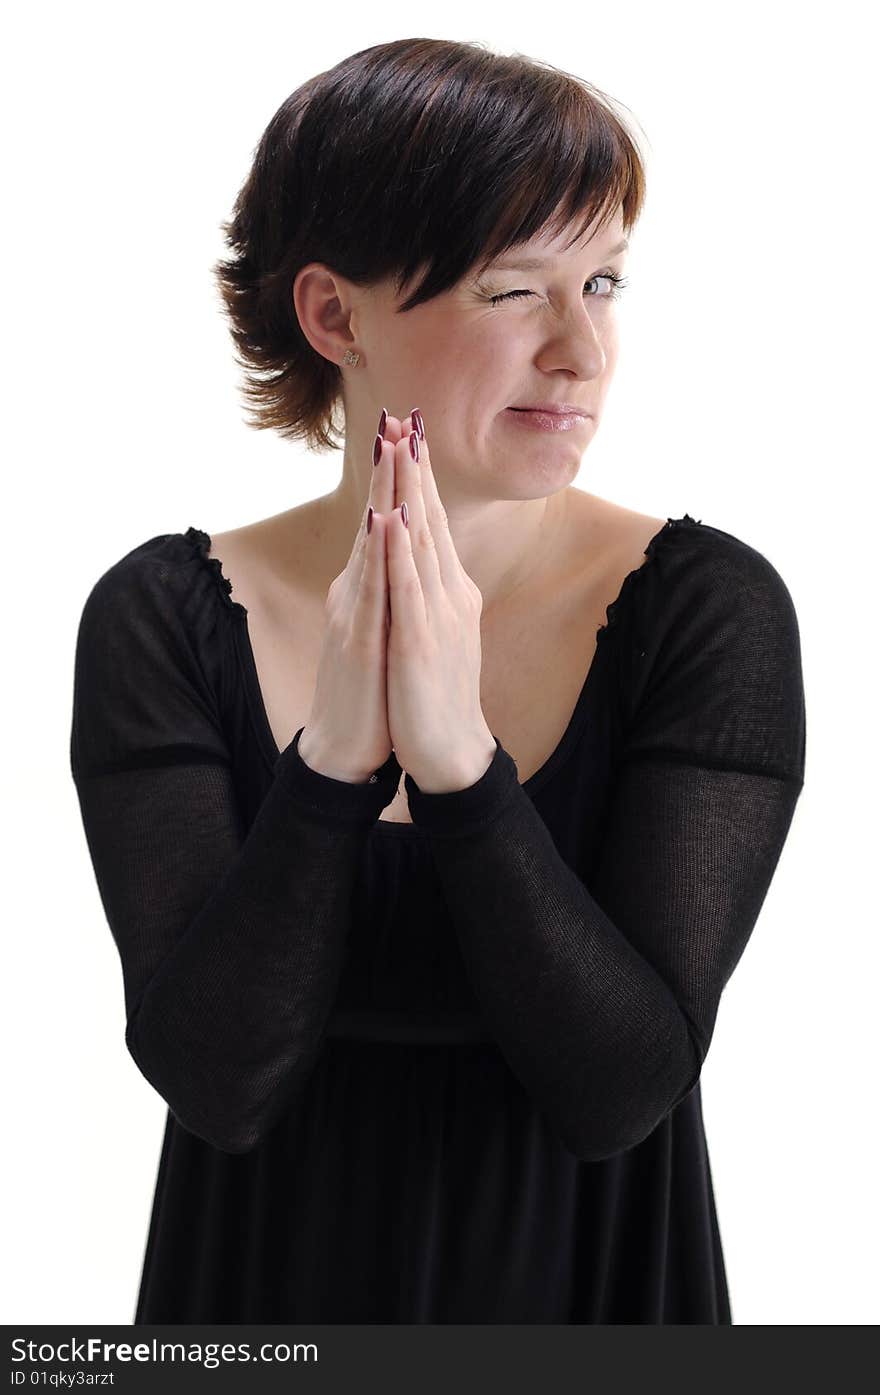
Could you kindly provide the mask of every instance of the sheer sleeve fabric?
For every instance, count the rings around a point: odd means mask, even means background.
[[[139,1068],[185,1128],[221,1150],[238,1154],[254,1147],[302,1087],[316,1059],[337,988],[350,921],[353,878],[369,828],[396,793],[401,771],[394,754],[369,782],[355,785],[322,776],[298,756],[299,731],[277,761],[274,781],[246,835],[234,791],[231,764],[218,698],[224,679],[224,627],[234,622],[223,608],[215,576],[193,552],[181,553],[178,535],[166,535],[136,548],[100,578],[85,601],[77,635],[70,756],[85,832],[104,909],[120,956],[124,983],[127,1046]]]
[[[603,828],[603,844],[588,887],[564,861],[501,742],[484,776],[467,790],[423,794],[408,774],[405,779],[412,819],[428,832],[469,975],[489,1026],[509,1064],[569,1150],[583,1160],[603,1160],[642,1142],[697,1082],[712,1037],[720,996],[747,944],[780,856],[804,779],[805,713],[797,619],[788,589],[766,558],[732,536],[710,529],[678,546],[662,546],[640,572],[614,639],[627,709],[622,750]]]

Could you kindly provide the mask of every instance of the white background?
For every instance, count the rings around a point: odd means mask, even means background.
[[[212,533],[271,515],[336,486],[342,455],[318,456],[244,424],[233,353],[209,268],[225,250],[220,231],[264,127],[290,90],[358,49],[406,35],[470,40],[547,61],[587,79],[628,107],[648,138],[648,202],[630,253],[620,366],[597,437],[584,456],[578,486],[657,517],[690,515],[739,536],[771,559],[789,586],[799,615],[808,713],[806,785],[759,923],[723,999],[703,1078],[704,1111],[735,1324],[864,1324],[878,1321],[876,1092],[877,944],[876,425],[868,410],[877,380],[876,80],[860,4],[650,4],[511,7],[510,3],[374,4],[309,6],[252,3],[22,6],[8,23],[3,109],[5,196],[3,279],[6,495],[4,538],[4,1111],[3,1322],[132,1322],[166,1108],[125,1051],[121,970],[93,877],[68,764],[74,644],[81,605],[98,575],[142,540],[193,525]]]

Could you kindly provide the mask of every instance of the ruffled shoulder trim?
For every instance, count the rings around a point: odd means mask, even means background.
[[[678,518],[670,517],[649,542],[644,551],[645,561],[626,575],[617,596],[606,608],[606,623],[599,626],[597,633],[597,643],[601,641],[614,626],[639,587],[644,584],[645,577],[660,552],[668,545],[679,538],[703,527],[702,520],[696,520],[686,513]]]
[[[703,527],[702,520],[696,520],[686,513],[678,518],[670,517],[649,542],[644,551],[645,561],[626,575],[617,596],[606,608],[606,622],[597,628],[597,643],[612,629],[639,586],[644,583],[645,576],[660,552],[676,538]],[[247,607],[232,598],[233,583],[223,573],[221,559],[208,555],[212,544],[210,534],[190,525],[182,535],[185,541],[193,550],[212,577],[222,601],[229,609],[242,615],[247,615]]]
[[[182,535],[185,541],[194,551],[213,578],[219,595],[224,603],[229,609],[242,615],[247,615],[247,607],[232,598],[233,583],[222,573],[222,562],[219,558],[207,556],[211,546],[211,535],[190,525]]]

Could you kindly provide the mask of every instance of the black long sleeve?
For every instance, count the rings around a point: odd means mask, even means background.
[[[618,638],[630,707],[605,827],[604,844],[589,889],[564,861],[498,738],[495,756],[482,778],[466,790],[426,794],[406,775],[411,817],[430,833],[434,857],[470,978],[489,1026],[510,1065],[571,1152],[586,1160],[605,1159],[642,1141],[694,1086],[709,1048],[721,994],[749,940],[779,858],[803,782],[806,725],[798,627],[790,595],[778,573],[761,554],[727,534],[707,532],[702,546],[662,554],[669,575],[651,571],[630,632]]]
[[[153,539],[118,562],[95,584],[84,606],[77,637],[70,756],[83,822],[104,908],[121,958],[127,1023],[125,1041],[137,1065],[185,1128],[223,1151],[238,1153],[254,1147],[302,1086],[315,1061],[337,988],[350,923],[353,879],[368,829],[396,793],[401,771],[394,754],[369,782],[351,785],[314,772],[298,756],[299,731],[277,761],[275,780],[245,838],[217,696],[228,676],[210,667],[222,650],[213,631],[224,618],[211,590],[216,580],[197,558],[189,568],[171,563]]]

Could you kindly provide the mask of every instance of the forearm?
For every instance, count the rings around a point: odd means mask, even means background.
[[[517,780],[515,765],[502,749],[482,781],[463,795],[435,801],[410,789],[412,817],[432,830],[432,851],[470,978],[490,1028],[507,1060],[567,1146],[580,1157],[597,1158],[622,1150],[646,1136],[699,1071],[699,1061],[686,1019],[667,984],[616,927],[556,849],[548,829]]]
[[[276,778],[235,856],[228,859],[211,892],[155,968],[129,1013],[126,1041],[138,1065],[185,1127],[220,1147],[237,1153],[253,1146],[301,1088],[313,1067],[338,986],[350,924],[354,880],[368,830],[393,794],[395,761],[390,761],[375,784],[345,786],[306,768],[293,752],[283,754]]]

